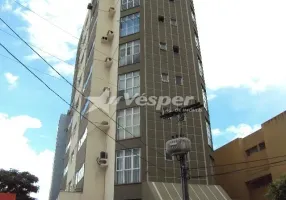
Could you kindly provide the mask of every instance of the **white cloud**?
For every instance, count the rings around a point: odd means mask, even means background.
[[[220,129],[212,129],[212,135],[215,136],[219,136],[221,133]]]
[[[72,36],[80,37],[81,28],[84,22],[87,11],[86,7],[90,0],[60,0],[62,1],[54,0],[22,0],[21,2],[40,15],[54,24],[71,34],[70,35],[52,25],[38,16],[31,12],[23,8],[19,7],[13,12],[20,16],[29,24],[25,27],[29,37],[29,42],[33,45],[38,47],[66,61],[73,59],[75,57],[78,40]],[[53,61],[54,65],[61,65],[62,68],[63,65],[49,54],[41,52],[42,56],[49,61]],[[33,54],[31,55],[27,55],[27,59],[40,59]],[[64,71],[69,70],[65,65]],[[71,73],[69,72],[65,75],[71,75]]]
[[[218,96],[214,94],[210,94],[209,96],[208,94],[208,101],[210,101],[216,98]]]
[[[284,27],[286,15],[285,9],[286,5],[286,0],[274,0],[270,2],[265,0],[241,0],[237,1],[221,0],[195,0],[195,6],[198,26],[205,72],[206,82],[209,89],[215,90],[229,87],[234,88],[243,87],[248,88],[252,92],[258,92],[273,88],[286,89],[286,80],[285,76],[286,72],[286,61],[284,53],[286,50],[286,28]]]
[[[19,78],[19,77],[14,75],[11,73],[8,72],[4,74],[5,77],[9,85],[9,89],[12,89],[16,87],[17,86],[17,82]]]
[[[61,75],[66,76],[72,76],[74,72],[74,67],[65,63],[59,63],[53,66]],[[49,68],[49,73],[54,76],[59,77],[59,76],[53,69]]]
[[[261,127],[262,126],[257,124],[252,126],[247,124],[246,124],[243,123],[236,126],[232,125],[233,126],[230,126],[224,130],[217,129],[213,129],[212,131],[212,135],[215,137],[220,136],[234,139],[237,138],[243,138],[253,133],[261,128]]]
[[[8,169],[12,168],[17,169],[21,171],[28,171],[35,175],[39,178],[39,182],[40,190],[38,194],[34,194],[32,195],[40,200],[47,200],[49,195],[49,191],[51,180],[52,169],[53,159],[54,153],[48,150],[38,153],[29,145],[29,141],[25,136],[26,131],[29,129],[39,129],[42,125],[40,120],[29,116],[24,115],[22,116],[10,117],[6,114],[0,113],[0,140],[2,141],[0,147],[0,168]]]
[[[9,0],[5,0],[4,4],[2,5],[0,11],[4,12],[11,11],[12,10],[12,6],[10,1]]]

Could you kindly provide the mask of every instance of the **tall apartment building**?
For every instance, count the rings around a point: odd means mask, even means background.
[[[192,141],[192,148],[188,158],[188,163],[191,168],[190,175],[197,178],[191,178],[189,183],[194,184],[208,185],[213,184],[213,179],[209,175],[212,171],[213,160],[212,155],[212,141],[205,83],[193,2],[189,0],[93,0],[88,6],[88,12],[79,43],[74,76],[74,85],[85,97],[75,90],[72,91],[72,103],[75,108],[80,111],[82,116],[71,109],[70,114],[71,118],[65,165],[65,171],[61,188],[66,191],[60,194],[59,199],[92,199],[101,200],[142,199],[144,191],[143,185],[152,186],[154,182],[175,183],[180,183],[180,167],[178,161],[165,158],[165,142],[178,132],[177,119],[163,121],[160,117],[160,112],[153,106],[138,106],[135,101],[129,104],[122,100],[116,105],[106,105],[100,110],[89,101],[98,102],[98,97],[102,97],[102,102],[113,96],[121,96],[125,93],[132,97],[139,93],[148,96],[167,96],[171,97],[180,96],[192,96],[205,105],[202,111],[189,113],[182,128],[184,134]],[[107,152],[107,165],[102,163],[100,158],[105,158],[106,154],[100,152]],[[214,187],[214,193],[222,194],[219,187]],[[171,104],[168,108],[175,109]]]
[[[268,186],[272,181],[277,179],[286,172],[286,165],[285,161],[286,149],[285,145],[286,137],[286,111],[263,123],[260,129],[245,138],[239,138],[214,151],[215,165],[221,166],[215,169],[217,174],[237,171],[236,173],[232,173],[216,176],[217,183],[221,185],[231,197],[233,200],[266,200],[265,194],[266,194]],[[235,165],[224,165],[230,163],[239,163]]]
[[[54,157],[53,170],[52,179],[49,197],[49,200],[56,200],[60,192],[60,189],[63,175],[65,166],[64,163],[64,158],[66,153],[67,137],[67,128],[69,124],[69,119],[70,117],[64,114],[62,114],[59,120],[57,136],[56,141],[55,155]]]

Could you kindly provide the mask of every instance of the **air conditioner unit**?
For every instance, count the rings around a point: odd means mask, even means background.
[[[92,10],[93,6],[90,2],[87,7],[88,10]]]
[[[109,10],[109,17],[113,17],[115,13],[116,12],[114,7],[110,7]]]
[[[112,58],[108,57],[107,57],[105,61],[105,66],[109,68],[112,66],[113,62]]]
[[[107,32],[107,37],[109,41],[112,41],[114,37],[114,32],[110,30]]]
[[[108,166],[108,156],[107,152],[102,152],[104,151],[100,152],[100,156],[98,157],[97,161],[100,166],[100,167],[105,168]]]
[[[105,36],[104,35],[101,39],[102,44],[103,43],[107,43],[108,42],[108,38]]]

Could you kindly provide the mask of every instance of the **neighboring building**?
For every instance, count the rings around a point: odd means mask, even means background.
[[[16,200],[16,194],[6,193],[0,193],[0,200]]]
[[[215,172],[217,174],[229,172],[237,170],[239,172],[231,173],[224,175],[216,176],[216,182],[223,187],[233,200],[265,200],[265,194],[267,191],[267,187],[271,181],[276,179],[286,173],[286,149],[285,143],[286,139],[286,110],[284,112],[269,120],[262,124],[262,128],[259,130],[244,138],[238,138],[218,149],[214,152],[215,164],[217,166]],[[239,163],[241,164],[223,166],[231,163]]]
[[[205,105],[201,112],[189,113],[183,127],[183,132],[192,141],[192,148],[187,163],[193,168],[190,172],[191,176],[197,176],[201,178],[192,178],[189,183],[194,184],[209,185],[214,183],[212,177],[208,176],[212,170],[213,160],[212,156],[213,150],[205,82],[203,72],[194,8],[192,0],[120,0],[93,0],[88,6],[88,12],[78,46],[73,84],[86,97],[93,101],[98,101],[97,97],[102,97],[104,102],[109,96],[122,96],[126,93],[133,97],[138,93],[150,96],[192,96]],[[126,200],[143,198],[143,185],[153,182],[180,183],[180,169],[178,160],[166,160],[165,155],[165,144],[167,140],[171,139],[171,135],[178,134],[177,120],[163,121],[160,117],[160,110],[156,111],[154,106],[139,106],[133,102],[130,106],[121,100],[117,106],[107,105],[100,111],[78,92],[74,88],[71,99],[73,105],[83,116],[71,109],[70,113],[71,119],[68,131],[67,149],[62,187],[65,191],[60,193],[59,200],[66,199]],[[105,158],[106,154],[100,152],[107,152],[107,164],[102,164],[100,157]],[[96,124],[99,128],[88,122],[85,117]],[[216,193],[221,193],[219,187],[215,187]],[[175,109],[174,105],[169,108]]]
[[[50,191],[49,200],[56,200],[58,197],[60,190],[63,175],[65,166],[64,165],[64,159],[66,151],[67,131],[69,120],[70,117],[68,115],[62,114],[59,121],[56,142],[55,154],[54,159],[53,170],[51,186]]]

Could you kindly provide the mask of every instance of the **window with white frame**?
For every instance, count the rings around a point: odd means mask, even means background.
[[[90,102],[88,98],[85,103],[84,107],[81,112],[81,120],[82,118],[86,113],[89,107]]]
[[[122,184],[137,183],[141,181],[140,171],[140,149],[127,149],[125,150],[120,150],[116,152],[116,184]]]
[[[121,0],[121,9],[122,11],[125,10],[135,7],[139,6],[140,4],[140,0]]]
[[[204,88],[202,88],[203,100],[204,106],[207,111],[208,109],[207,97],[206,92]]]
[[[75,181],[75,185],[76,184],[81,181],[84,176],[85,166],[84,164],[83,164],[79,171],[76,173]]]
[[[67,165],[64,170],[64,176],[67,174],[68,170],[68,165]]]
[[[202,78],[203,76],[203,71],[202,62],[200,58],[198,58],[198,59],[199,73]]]
[[[140,93],[140,76],[139,71],[135,71],[137,72],[133,72],[125,74],[119,75],[119,86],[118,90],[121,91],[123,90],[125,94],[126,93],[127,93],[129,98],[133,97],[138,94]]]
[[[161,77],[162,82],[169,82],[169,75],[167,73],[163,73],[162,72]]]
[[[83,92],[84,92],[91,77],[92,73],[92,64],[90,67],[88,76],[84,83],[83,88]]]
[[[135,108],[130,108],[118,111],[117,118],[117,140],[122,140],[140,136],[140,108],[138,107],[133,107]]]
[[[140,13],[135,13],[137,14],[132,14],[121,18],[120,25],[120,35],[121,37],[130,35],[136,33],[138,33],[140,29]]]
[[[130,42],[120,45],[120,57],[119,66],[122,66],[136,63],[140,62],[140,40],[138,40]]]
[[[87,132],[88,132],[87,128],[86,128],[84,133],[78,143],[78,151],[79,151],[85,141],[87,137]]]
[[[71,138],[70,138],[68,143],[66,147],[66,152],[67,152],[71,144]]]
[[[210,125],[206,120],[206,128],[208,141],[208,145],[212,147],[212,138]]]

